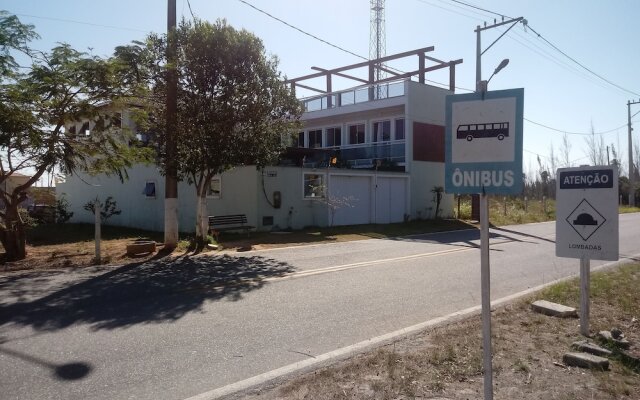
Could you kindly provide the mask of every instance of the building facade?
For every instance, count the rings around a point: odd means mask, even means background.
[[[278,165],[261,168],[253,166],[236,167],[214,178],[207,199],[208,215],[246,214],[249,224],[262,231],[293,229],[308,227],[365,224],[383,224],[436,217],[436,193],[444,184],[444,143],[445,97],[453,91],[424,84],[425,66],[421,64],[420,81],[413,81],[410,76],[401,76],[340,91],[325,90],[319,95],[302,99],[305,109],[302,119],[304,127],[295,137]],[[160,231],[164,228],[164,179],[155,166],[139,165],[129,171],[129,180],[122,183],[117,178],[102,176],[70,176],[57,187],[58,196],[64,195],[69,200],[74,222],[93,222],[93,215],[83,209],[83,205],[96,198],[113,197],[122,213],[111,217],[110,224]],[[188,232],[195,229],[196,207],[196,192],[193,186],[180,182],[178,197],[180,230]],[[453,197],[444,194],[437,217],[450,217],[453,213]],[[301,83],[307,76],[289,81],[293,87],[305,87]],[[459,61],[438,64],[451,70]],[[327,75],[334,73],[344,75],[345,67],[336,72],[324,70]],[[131,124],[123,112],[123,124]],[[420,49],[417,54],[423,57],[425,49]]]

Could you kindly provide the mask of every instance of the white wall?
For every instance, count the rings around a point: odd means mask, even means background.
[[[265,167],[263,171],[258,171],[258,203],[257,201],[260,218],[258,226],[265,230],[278,229],[301,229],[308,226],[327,226],[328,220],[326,206],[316,200],[304,199],[303,190],[303,173],[323,174],[326,183],[326,169],[305,169],[293,167]],[[281,195],[281,208],[273,208],[273,194],[278,190]],[[274,226],[262,226],[262,220],[264,216],[273,217]],[[262,175],[264,179],[264,188],[263,190]]]
[[[406,118],[407,146],[409,152],[408,159],[413,159],[413,122],[419,122],[445,126],[445,104],[446,96],[454,93],[449,90],[407,81],[407,94],[408,98]],[[411,218],[435,218],[435,204],[431,190],[436,186],[444,186],[444,163],[417,161],[412,161],[408,163],[411,177]],[[440,217],[451,217],[453,213],[453,195],[445,194],[442,199]]]
[[[419,161],[412,161],[411,186],[411,212],[412,218],[423,219],[435,218],[435,211],[436,203],[434,200],[434,194],[430,191],[436,186],[444,186],[444,163],[440,163]],[[453,216],[454,199],[452,194],[444,194],[441,202],[439,216],[445,218]]]

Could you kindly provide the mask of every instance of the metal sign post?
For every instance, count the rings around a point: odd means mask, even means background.
[[[589,326],[590,302],[589,298],[590,282],[590,259],[617,261],[619,257],[618,186],[618,171],[616,167],[608,166],[598,166],[596,167],[562,168],[557,170],[556,197],[556,257],[580,258],[580,334],[590,337]]]
[[[492,371],[492,355],[491,332],[491,315],[490,292],[490,275],[489,226],[489,199],[486,193],[480,194],[480,227],[481,249],[481,306],[483,346],[484,395],[485,399],[489,400],[493,398]]]
[[[580,259],[580,291],[581,295],[580,302],[580,331],[582,335],[588,337],[589,335],[590,294],[590,259],[584,257]]]
[[[489,194],[520,194],[523,186],[522,172],[523,110],[524,89],[512,89],[492,92],[483,91],[478,93],[447,96],[446,102],[445,171],[445,189],[446,193],[465,194],[480,194],[480,219],[481,259],[480,268],[483,342],[484,400],[493,400],[491,323],[489,221]]]

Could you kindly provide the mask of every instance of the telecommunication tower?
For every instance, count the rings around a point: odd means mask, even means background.
[[[370,0],[370,39],[369,58],[370,60],[379,59],[386,56],[385,11],[385,0]],[[384,65],[381,63],[376,65],[374,74],[375,81],[378,81],[386,77],[386,73],[383,69]],[[386,86],[377,85],[377,92],[378,98],[386,97]]]

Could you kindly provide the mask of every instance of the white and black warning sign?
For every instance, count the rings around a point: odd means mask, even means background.
[[[619,256],[618,209],[618,175],[617,168],[609,166],[600,166],[596,167],[565,168],[557,170],[556,199],[556,257],[582,258],[602,260],[618,260]]]

